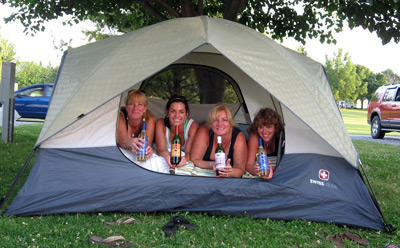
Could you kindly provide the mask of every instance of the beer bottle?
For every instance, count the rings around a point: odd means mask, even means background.
[[[137,153],[137,161],[141,162],[145,162],[147,159],[146,155],[146,151],[148,144],[148,138],[146,130],[146,123],[147,122],[143,121],[141,133],[139,134],[138,138],[142,138],[145,142],[144,145],[144,147],[140,147],[138,152]]]
[[[269,172],[269,168],[267,155],[263,147],[263,142],[262,138],[259,137],[259,146],[257,154],[257,161],[260,169],[259,172],[259,177],[264,177],[268,176]]]
[[[175,126],[175,135],[173,138],[171,145],[171,164],[172,164],[176,165],[180,163],[181,159],[181,139],[179,136],[179,127],[177,126]]]
[[[219,176],[219,170],[224,169],[226,166],[226,158],[224,149],[222,146],[222,140],[221,136],[217,136],[217,141],[218,145],[215,152],[216,173],[217,176]]]

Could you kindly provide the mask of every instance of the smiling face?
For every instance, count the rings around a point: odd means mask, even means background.
[[[173,102],[168,110],[167,116],[168,115],[171,126],[180,126],[184,125],[184,122],[185,120],[188,116],[188,112],[186,111],[185,104],[181,102]]]
[[[263,139],[264,143],[268,143],[272,141],[273,140],[275,136],[276,126],[275,124],[265,124],[267,125],[262,125],[258,126],[257,131],[260,137]]]
[[[147,108],[144,103],[143,103],[139,97],[140,96],[137,96],[130,98],[128,102],[126,107],[129,118],[135,120],[142,119],[145,112],[146,112]]]
[[[228,118],[227,114],[225,110],[222,110],[218,112],[215,120],[211,123],[211,127],[216,136],[223,136],[227,134],[230,130],[231,129],[231,125]]]

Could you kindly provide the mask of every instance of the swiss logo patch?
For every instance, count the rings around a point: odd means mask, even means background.
[[[326,181],[329,180],[329,171],[322,169],[320,169],[319,172],[319,179]]]

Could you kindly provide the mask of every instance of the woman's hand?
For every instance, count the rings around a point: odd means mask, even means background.
[[[186,158],[187,157],[183,156],[182,155],[180,163],[174,167],[180,167],[185,165],[186,163]]]
[[[216,177],[232,177],[233,168],[230,163],[231,161],[231,159],[228,159],[226,165],[226,167],[222,169],[219,170],[219,176]],[[214,165],[214,169],[215,171],[215,167]]]
[[[271,166],[269,165],[267,166],[269,166],[269,171],[268,176],[264,177],[261,178],[265,179],[271,179],[273,175],[273,170]],[[255,170],[257,174],[257,176],[260,170],[260,168],[258,162],[255,162],[254,167]],[[268,164],[271,164],[270,163],[270,161],[268,161]]]
[[[151,146],[147,146],[146,153],[146,155],[147,159],[151,159],[150,158],[153,154],[154,153],[152,147]]]

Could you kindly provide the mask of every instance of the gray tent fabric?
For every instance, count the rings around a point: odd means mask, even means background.
[[[243,216],[289,220],[302,219],[321,222],[327,222],[380,230],[386,229],[380,212],[360,175],[357,152],[349,137],[331,91],[322,65],[302,55],[281,46],[260,33],[237,23],[202,16],[193,18],[179,18],[154,25],[117,37],[107,39],[70,50],[64,56],[45,122],[35,146],[39,151],[33,167],[26,182],[4,214],[26,216],[65,213],[119,211],[125,212],[182,211],[207,212],[220,215]],[[125,157],[116,145],[116,133],[120,103],[128,90],[140,87],[141,83],[169,66],[182,64],[209,67],[227,74],[239,87],[244,99],[239,108],[234,120],[240,125],[248,125],[260,107],[274,107],[285,120],[285,154],[271,180],[236,178],[229,179],[183,176],[163,174],[144,169]],[[205,120],[204,112],[211,106],[199,105],[191,115],[196,120]],[[161,116],[163,108],[154,99],[148,109]]]
[[[349,165],[342,166],[344,159],[310,154],[285,155],[272,180],[252,179],[229,179],[168,175],[150,171],[133,164],[123,156],[117,147],[104,147],[100,148],[70,149],[40,149],[35,165],[23,188],[7,210],[6,215],[37,215],[63,213],[119,211],[124,212],[148,212],[157,211],[174,212],[181,211],[208,212],[219,215],[244,216],[289,220],[304,219],[320,222],[330,222],[345,225],[384,230],[382,221],[357,170]],[[330,174],[329,182],[323,181],[319,178],[319,170],[322,168]]]

